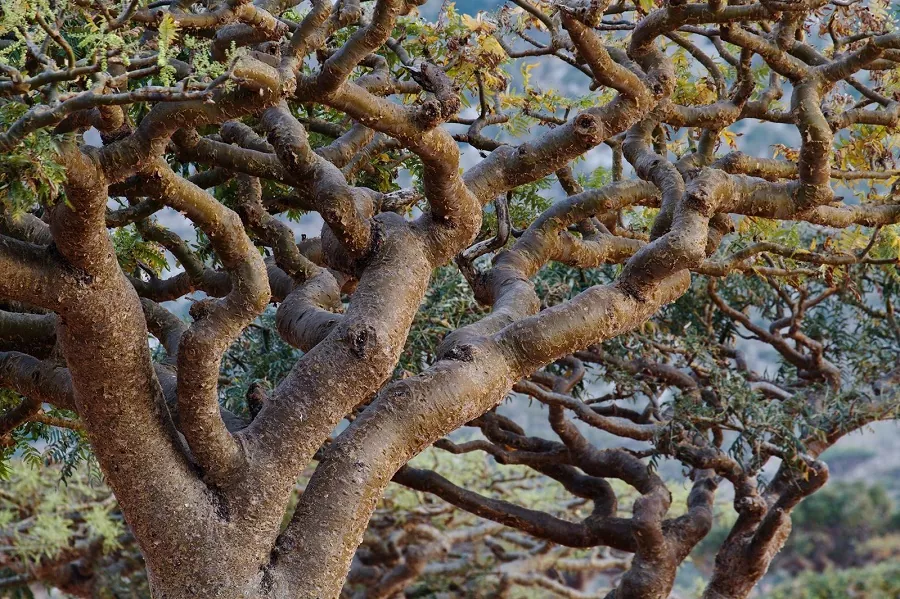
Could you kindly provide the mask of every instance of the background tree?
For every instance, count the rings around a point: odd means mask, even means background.
[[[897,415],[897,204],[893,187],[900,41],[885,3],[812,0],[702,2],[514,1],[492,17],[460,17],[447,6],[434,24],[421,19],[407,0],[282,2],[58,2],[15,0],[2,4],[3,203],[0,292],[4,300],[0,381],[15,392],[1,422],[7,444],[25,451],[46,426],[83,430],[146,561],[154,597],[338,597],[379,498],[391,480],[523,533],[566,547],[607,547],[633,556],[608,597],[667,597],[681,562],[710,529],[715,489],[726,480],[738,517],[718,552],[704,597],[746,597],[788,537],[793,509],[828,480],[820,454],[848,432]],[[452,453],[482,452],[540,474],[578,499],[560,515],[473,491],[409,460],[431,446]],[[278,304],[274,329],[301,353],[281,379],[236,372],[223,357],[272,301]],[[774,158],[741,154],[737,126],[749,118],[799,133],[799,149],[783,142]],[[528,64],[540,56],[585,77],[590,91],[580,98],[539,87]],[[529,432],[497,406],[511,390],[545,404],[549,435]],[[655,467],[665,457],[682,464],[693,488],[679,507]],[[297,240],[285,218],[312,211],[323,219],[320,237]],[[766,372],[744,352],[764,345],[778,358],[777,368]],[[584,173],[584,162],[604,146],[611,150],[611,169]],[[194,298],[187,323],[162,304],[185,297]],[[287,517],[296,483],[312,461],[317,465]],[[613,479],[632,487],[638,498],[623,507]],[[194,225],[195,235],[172,231],[173,213]],[[593,427],[619,442],[599,448],[587,431]],[[524,59],[519,85],[511,86],[507,64]],[[464,425],[479,431],[471,441],[446,436]],[[595,376],[611,382],[599,397],[585,384]],[[66,459],[78,457],[78,440],[72,437]],[[148,331],[165,351],[155,360]],[[388,588],[390,569],[370,588]],[[557,181],[566,197],[548,201]],[[427,331],[446,333],[436,346]]]

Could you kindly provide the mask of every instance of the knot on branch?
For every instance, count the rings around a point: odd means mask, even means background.
[[[573,125],[575,134],[582,138],[592,145],[598,145],[606,138],[605,129],[600,118],[590,113],[585,112],[578,115],[575,119]]]
[[[349,326],[345,335],[345,339],[349,345],[351,353],[358,358],[365,358],[377,345],[377,333],[375,329],[372,325],[364,323],[354,323]]]
[[[443,111],[439,101],[435,99],[430,99],[422,103],[417,110],[416,120],[421,129],[426,130],[432,129],[440,124],[443,119]]]
[[[736,500],[734,506],[737,513],[746,518],[749,518],[754,521],[758,521],[767,512],[767,506],[765,500],[758,496],[745,496]]]
[[[210,298],[205,298],[191,304],[189,310],[189,314],[195,321],[207,318],[212,312],[216,306],[217,300]]]
[[[466,362],[470,362],[474,361],[475,353],[475,347],[470,344],[461,344],[452,347],[443,355],[443,359]]]
[[[669,94],[674,87],[675,80],[668,71],[660,71],[652,84],[651,88],[655,97],[658,99]]]
[[[692,209],[706,217],[711,217],[713,212],[713,203],[708,190],[702,189],[697,189],[685,195],[685,204],[688,208]]]

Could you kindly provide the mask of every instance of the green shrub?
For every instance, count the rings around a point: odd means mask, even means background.
[[[805,573],[787,583],[778,586],[765,596],[769,599],[862,599],[886,599],[900,596],[900,564],[889,564],[885,563],[863,568],[840,570],[831,570],[821,573]]]

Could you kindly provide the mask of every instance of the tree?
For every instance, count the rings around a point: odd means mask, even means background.
[[[273,0],[210,3],[13,0],[2,5],[2,217],[0,296],[4,297],[0,382],[14,392],[1,422],[7,443],[24,451],[46,426],[81,427],[143,553],[154,597],[338,597],[379,497],[391,480],[542,540],[570,547],[608,547],[634,555],[608,597],[667,597],[681,562],[710,529],[715,490],[723,479],[733,490],[737,519],[718,553],[705,598],[747,597],[787,537],[793,508],[828,480],[820,454],[848,432],[897,415],[897,204],[893,133],[898,124],[900,40],[884,1],[787,0],[684,2],[514,1],[492,17],[457,15],[448,4],[435,24],[420,18],[408,0],[314,0],[308,9]],[[431,445],[451,453],[486,452],[500,463],[526,466],[582,500],[562,517],[477,493],[408,461]],[[274,328],[302,353],[272,388],[243,374],[244,401],[234,402],[234,382],[222,374],[223,356],[271,303],[278,303]],[[737,126],[748,119],[789,125],[799,133],[800,147],[778,146],[779,159],[740,154]],[[497,406],[512,389],[543,403],[554,439],[531,435]],[[534,85],[529,56],[568,67],[592,88],[580,99]],[[667,484],[654,467],[663,457],[680,461],[693,484],[683,509],[674,506]],[[320,237],[298,241],[284,218],[315,211],[324,221]],[[774,374],[743,356],[747,336],[779,357]],[[612,169],[582,177],[583,160],[603,144],[612,152]],[[175,211],[196,227],[196,240],[164,227],[156,215]],[[318,463],[285,526],[281,526],[297,479],[312,461]],[[611,479],[622,480],[640,496],[620,512]],[[602,397],[587,397],[585,379],[605,375],[614,383]],[[163,305],[183,297],[194,298],[186,323]],[[598,449],[586,426],[620,439],[612,448]],[[480,437],[463,443],[446,435],[468,424]],[[460,147],[473,148],[481,159],[463,170]],[[556,203],[545,199],[555,178],[567,196]],[[504,68],[525,60],[517,88]],[[772,479],[761,480],[765,463],[781,461]],[[156,360],[148,330],[165,350]],[[169,275],[166,250],[181,269]]]

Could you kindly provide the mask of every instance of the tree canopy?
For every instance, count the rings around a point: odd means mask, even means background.
[[[821,454],[848,433],[898,416],[900,206],[897,133],[900,122],[900,38],[887,0],[553,0],[511,0],[490,13],[460,14],[452,4],[405,0],[220,1],[4,0],[0,17],[0,358],[5,459],[17,452],[34,464],[96,460],[146,561],[149,586],[159,598],[396,596],[450,545],[511,531],[519,549],[496,545],[514,561],[542,546],[583,550],[578,566],[561,552],[555,566],[610,571],[608,599],[668,597],[680,565],[711,529],[716,491],[723,486],[737,514],[716,555],[704,599],[746,598],[762,577],[791,530],[791,511],[829,479]],[[374,510],[392,481],[491,522],[436,534],[426,526],[382,533],[406,548],[383,556],[362,540],[392,526]],[[414,457],[429,453],[487,455],[534,485],[549,485],[570,499],[529,506],[524,493],[457,480]],[[504,570],[490,593],[511,598],[518,584],[569,597],[594,596],[574,579],[549,578],[547,564]],[[675,502],[666,463],[691,485]],[[297,235],[311,219],[322,225],[319,235]]]

